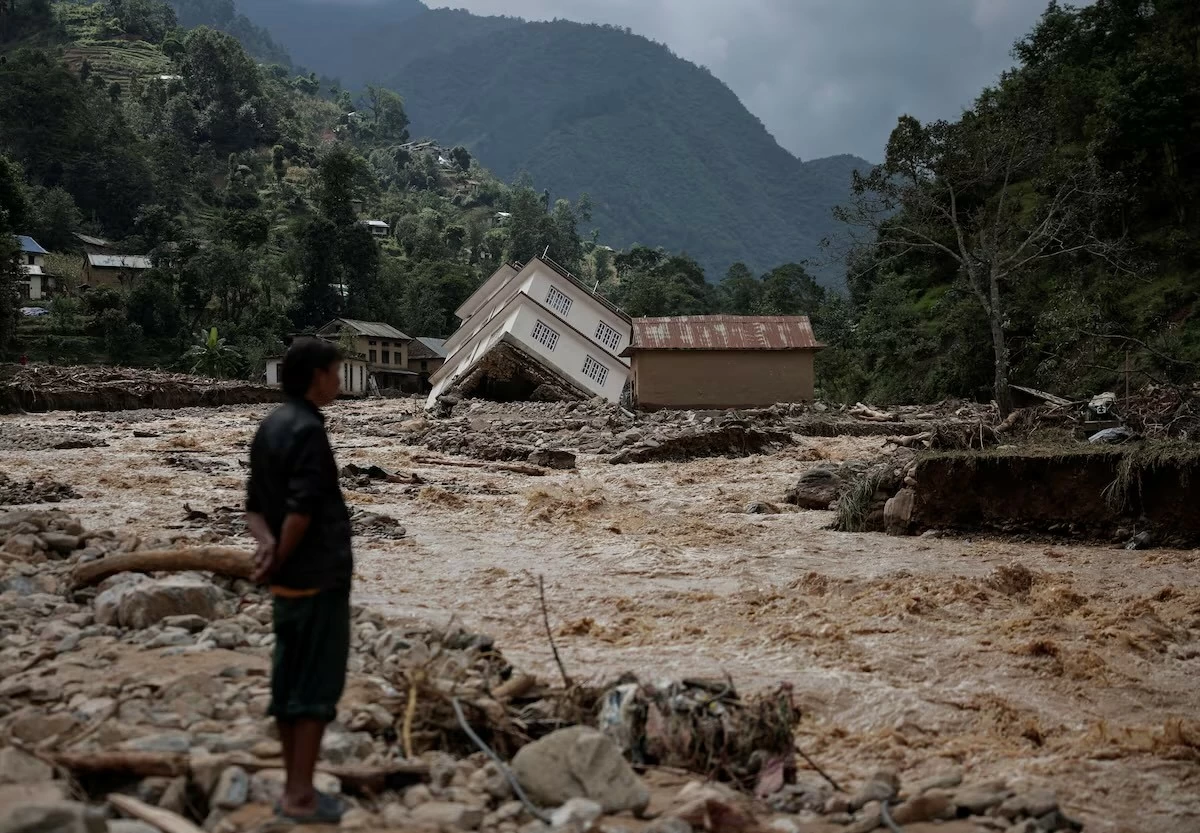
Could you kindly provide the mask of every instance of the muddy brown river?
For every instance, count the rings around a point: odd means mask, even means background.
[[[400,541],[356,541],[358,600],[415,619],[458,623],[493,635],[509,660],[545,676],[557,675],[543,627],[536,577],[544,575],[551,619],[564,662],[572,676],[602,680],[630,670],[647,679],[729,675],[743,692],[790,683],[806,713],[798,743],[838,779],[858,783],[881,765],[895,766],[907,781],[960,765],[971,779],[996,777],[1056,789],[1066,809],[1094,831],[1200,832],[1200,559],[1196,551],[1148,550],[958,537],[891,538],[829,531],[830,513],[745,514],[748,503],[778,501],[800,473],[820,460],[866,459],[879,451],[880,438],[811,439],[774,456],[623,466],[581,455],[578,470],[540,477],[427,462],[440,456],[408,444],[398,422],[419,412],[411,401],[338,403],[329,416],[340,463],[376,464],[423,480],[418,488],[381,482],[367,491],[346,490],[349,504],[399,519],[409,534]],[[265,405],[218,409],[0,417],[0,469],[16,478],[47,477],[72,485],[82,496],[58,505],[88,524],[154,538],[203,536],[205,528],[185,521],[185,505],[204,511],[241,504],[247,444]],[[64,437],[102,446],[53,450]]]

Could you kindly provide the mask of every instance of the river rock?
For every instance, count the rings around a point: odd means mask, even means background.
[[[53,780],[54,775],[53,768],[41,760],[15,747],[0,748],[0,784],[29,784]]]
[[[885,531],[888,535],[901,536],[909,534],[911,526],[911,519],[915,501],[915,491],[911,488],[906,487],[901,489],[895,496],[887,500],[884,507],[884,523]]]
[[[95,613],[98,623],[129,628],[145,628],[155,624],[170,616],[194,615],[210,620],[217,617],[223,594],[214,584],[196,577],[182,575],[120,584],[103,591],[95,598]]]
[[[239,766],[231,766],[223,769],[210,798],[211,803],[219,808],[227,810],[237,809],[247,802],[249,795],[250,780],[246,771]]]
[[[106,821],[102,814],[81,803],[64,801],[52,803],[29,805],[18,807],[5,815],[0,821],[0,833],[105,833],[108,829]]]
[[[418,826],[423,823],[440,827],[449,827],[461,830],[475,830],[481,825],[484,813],[482,809],[465,804],[452,802],[432,801],[421,804],[412,810],[411,818]]]
[[[584,726],[575,726],[556,731],[522,748],[514,758],[512,768],[516,777],[531,799],[544,805],[559,806],[574,798],[588,798],[600,804],[607,814],[631,810],[641,813],[650,802],[649,791],[625,760],[615,742],[597,730]]]
[[[122,819],[114,820],[108,822],[108,833],[162,833],[159,829],[139,820]]]
[[[1058,802],[1054,793],[1046,790],[1036,790],[1031,792],[1017,794],[1005,800],[996,811],[997,815],[1011,820],[1026,816],[1036,818],[1043,816],[1058,809]]]
[[[78,536],[60,532],[52,532],[49,531],[41,533],[40,538],[49,550],[61,556],[67,556],[80,547],[80,540]]]
[[[601,805],[589,799],[581,798],[574,798],[569,800],[552,813],[550,822],[553,829],[560,831],[575,831],[579,833],[590,830],[593,824],[602,816],[604,811]]]
[[[909,799],[892,810],[891,814],[894,821],[901,826],[937,820],[947,820],[957,817],[957,808],[955,804],[947,794],[936,790],[932,790]]]
[[[863,787],[850,801],[850,810],[855,811],[871,802],[877,802],[894,798],[899,793],[899,778],[895,771],[888,769],[882,769],[877,771]]]

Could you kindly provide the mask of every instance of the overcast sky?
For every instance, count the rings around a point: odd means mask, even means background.
[[[452,0],[426,0],[427,6],[464,8],[483,15],[505,14],[540,20],[557,18],[628,26],[635,32],[668,45],[678,55],[706,67],[731,87],[783,146],[805,160],[849,152],[877,163],[897,117],[907,112],[923,119],[956,117],[975,95],[1013,63],[1010,54],[1013,42],[1033,28],[1048,0]]]

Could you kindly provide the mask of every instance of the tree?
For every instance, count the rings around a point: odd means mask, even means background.
[[[59,252],[73,250],[77,245],[77,241],[73,236],[82,222],[82,216],[71,195],[61,187],[48,188],[37,187],[31,190],[30,207],[29,232],[38,242],[49,250]]]
[[[392,143],[405,143],[409,138],[408,130],[409,120],[404,109],[402,98],[394,91],[373,85],[366,85],[365,106],[370,115],[369,125],[372,138],[379,142]]]
[[[1038,266],[1051,260],[1091,254],[1113,262],[1120,248],[1103,226],[1107,208],[1118,194],[1089,159],[1075,160],[1057,152],[1048,114],[1029,101],[1021,101],[1017,89],[1008,94],[985,95],[958,123],[938,121],[923,125],[910,115],[901,118],[888,143],[884,163],[865,176],[855,173],[851,205],[838,211],[838,217],[874,235],[863,244],[899,257],[915,251],[947,258],[986,316],[994,354],[993,393],[1003,414],[1011,411],[1008,290]]]
[[[467,171],[470,167],[472,157],[468,150],[464,147],[460,145],[453,148],[450,153],[451,159],[461,171]]]
[[[6,350],[15,332],[17,299],[16,282],[20,276],[18,265],[19,248],[14,237],[27,221],[28,207],[19,167],[5,156],[0,155],[0,354]]]
[[[825,292],[806,271],[803,266],[792,263],[779,266],[763,276],[761,297],[758,306],[758,313],[770,315],[805,315],[814,316],[824,302]]]
[[[753,315],[759,311],[762,292],[762,284],[744,263],[736,262],[729,268],[719,287],[720,306],[724,313],[736,315]]]
[[[194,111],[199,114],[197,129],[201,137],[211,141],[219,151],[247,149],[263,143],[273,143],[277,135],[276,116],[270,101],[264,94],[261,73],[258,66],[231,36],[205,27],[199,27],[188,34],[180,67]]]
[[[217,327],[213,327],[199,333],[199,342],[191,347],[184,356],[189,365],[191,372],[219,378],[223,378],[232,375],[241,361],[240,353],[227,344],[224,338],[219,337]]]

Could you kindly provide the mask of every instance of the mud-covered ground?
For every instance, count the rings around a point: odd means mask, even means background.
[[[398,518],[409,532],[403,541],[358,540],[358,599],[420,620],[457,621],[494,635],[510,660],[546,675],[557,674],[545,635],[535,577],[545,576],[551,618],[565,665],[574,676],[604,679],[629,669],[645,677],[730,676],[742,690],[790,683],[808,715],[798,741],[836,777],[858,783],[879,765],[895,765],[908,780],[961,763],[971,777],[1001,777],[1057,788],[1068,812],[1086,821],[1088,831],[1200,830],[1200,560],[1195,551],[1127,551],[1103,547],[956,538],[894,538],[831,532],[825,512],[745,513],[750,502],[778,502],[800,473],[822,460],[868,459],[881,447],[880,438],[807,439],[774,456],[623,466],[581,455],[578,470],[541,477],[429,463],[440,456],[407,444],[405,421],[420,416],[412,401],[338,403],[328,420],[341,463],[373,464],[423,480],[419,486],[384,483],[346,492],[350,504]],[[0,470],[17,480],[45,477],[73,486],[79,496],[55,504],[90,525],[129,530],[145,537],[213,535],[184,511],[241,505],[246,448],[266,405],[219,409],[0,417]]]

